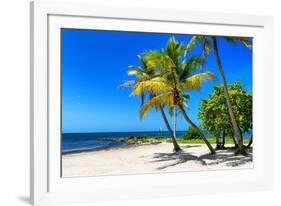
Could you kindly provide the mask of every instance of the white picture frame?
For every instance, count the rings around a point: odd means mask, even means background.
[[[176,196],[181,196],[191,194],[205,194],[223,192],[238,192],[258,190],[267,190],[272,188],[273,180],[273,157],[272,153],[273,143],[273,100],[272,25],[272,17],[262,16],[204,12],[179,11],[158,9],[147,9],[105,6],[79,3],[64,3],[45,1],[36,1],[31,3],[31,150],[31,181],[30,185],[31,191],[31,200],[34,205],[57,203],[81,202]],[[60,139],[56,138],[60,129],[60,70],[59,66],[60,58],[60,40],[58,34],[59,29],[64,27],[75,28],[93,28],[93,22],[101,29],[136,31],[144,31],[169,32],[166,28],[172,28],[173,33],[182,32],[189,33],[227,35],[238,35],[253,36],[255,48],[253,52],[254,74],[253,78],[254,86],[254,115],[255,135],[254,168],[250,170],[239,170],[154,174],[74,178],[60,178]],[[266,145],[264,142],[266,134]]]

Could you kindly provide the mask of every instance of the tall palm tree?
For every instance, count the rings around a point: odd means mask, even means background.
[[[174,136],[176,137],[177,123],[177,109],[176,106],[173,110],[174,124],[173,133],[174,131]]]
[[[159,95],[153,97],[142,106],[141,113],[145,114],[153,105],[158,105],[162,103],[179,108],[186,121],[194,128],[195,128],[208,147],[213,155],[215,151],[203,133],[189,117],[185,111],[184,106],[186,103],[186,91],[192,89],[199,89],[205,79],[214,79],[214,75],[210,72],[203,72],[195,74],[195,72],[198,68],[203,63],[201,58],[196,56],[189,58],[183,58],[184,54],[186,51],[186,46],[180,43],[174,38],[170,38],[167,44],[166,48],[159,50],[146,52],[145,55],[149,67],[159,69],[160,73],[160,76],[155,77],[145,82],[141,82],[137,84],[134,92],[136,94],[140,93],[144,89],[150,91],[154,91],[154,93]]]
[[[222,82],[224,90],[224,93],[229,114],[233,129],[234,138],[236,139],[237,145],[238,147],[237,154],[246,154],[246,152],[245,148],[243,144],[243,140],[241,132],[239,127],[235,118],[235,115],[233,111],[232,105],[229,94],[227,86],[227,83],[220,57],[217,42],[217,37],[215,36],[193,36],[192,41],[191,46],[193,46],[196,40],[203,45],[203,50],[202,57],[205,58],[207,54],[208,54],[213,51],[215,55],[216,60],[219,71],[222,78]],[[224,37],[228,42],[235,43],[233,44],[241,43],[247,47],[251,49],[252,45],[250,39],[247,37]]]
[[[174,121],[174,125],[173,125],[174,127],[173,128],[174,136],[177,137],[176,133],[177,129],[177,122],[178,112],[178,108],[176,107],[171,107],[169,108],[173,111],[169,111],[169,114],[173,117]],[[184,104],[184,105],[187,109],[188,107],[186,103],[187,100],[189,100],[189,95],[185,94],[187,95],[181,97],[184,99],[182,100]]]
[[[130,70],[128,71],[128,75],[133,75],[137,76],[135,80],[128,81],[121,85],[121,87],[124,87],[133,86],[133,91],[131,95],[133,95],[137,94],[137,95],[141,96],[141,106],[144,105],[145,99],[146,94],[150,99],[156,96],[158,94],[153,90],[147,90],[143,89],[139,90],[136,94],[135,90],[138,87],[139,83],[144,84],[149,81],[149,80],[158,76],[157,71],[154,69],[156,68],[148,67],[146,60],[143,56],[139,55],[138,54],[139,61],[140,59],[141,66],[129,66]],[[153,107],[157,110],[159,109],[161,112],[162,117],[167,128],[170,134],[174,148],[174,152],[178,152],[182,150],[181,149],[178,143],[171,127],[166,116],[164,109],[165,106],[168,106],[165,102],[161,103],[150,106]],[[140,115],[141,119],[145,117],[145,114],[140,111]],[[172,111],[172,109],[170,106],[169,110]]]

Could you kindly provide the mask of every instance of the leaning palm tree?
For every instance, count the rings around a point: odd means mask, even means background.
[[[177,109],[176,106],[173,110],[174,124],[173,133],[174,131],[174,136],[176,137],[177,123]]]
[[[202,56],[205,60],[206,55],[213,51],[215,55],[216,60],[219,71],[222,78],[222,84],[224,89],[224,93],[229,114],[233,129],[234,138],[235,138],[237,143],[238,149],[236,152],[238,154],[246,154],[246,152],[245,148],[243,144],[243,140],[241,132],[239,127],[235,118],[235,115],[233,111],[232,105],[229,94],[227,86],[227,83],[224,71],[222,65],[219,53],[217,42],[217,37],[215,36],[193,36],[192,40],[188,47],[190,47],[194,46],[196,40],[200,43],[201,43],[203,47],[203,51]],[[236,44],[241,43],[247,47],[251,49],[252,45],[250,39],[247,37],[224,37],[228,42]]]
[[[165,103],[165,105],[170,105],[170,107],[178,107],[185,119],[191,126],[197,130],[211,152],[213,155],[215,151],[203,133],[189,117],[185,111],[184,106],[186,103],[186,91],[192,89],[199,89],[205,79],[214,79],[214,75],[210,72],[194,73],[203,62],[200,57],[194,56],[188,59],[183,57],[186,50],[186,47],[174,38],[170,38],[167,44],[166,48],[159,50],[146,52],[145,55],[149,67],[159,69],[160,75],[143,82],[139,82],[135,87],[134,94],[141,94],[142,90],[152,91],[157,95],[153,97],[142,106],[141,113],[144,114],[153,106]]]
[[[135,89],[137,88],[140,83],[143,84],[156,77],[159,76],[159,72],[156,71],[155,68],[149,67],[146,60],[143,56],[139,55],[138,56],[139,60],[141,64],[141,66],[129,66],[130,70],[128,71],[128,75],[135,75],[137,79],[129,81],[128,81],[121,85],[121,87],[125,87],[132,86],[133,88],[131,95],[135,95],[136,94],[140,96],[141,96],[141,106],[143,106],[145,101],[145,96],[148,96],[149,98],[150,99],[156,96],[157,94],[158,93],[153,90],[148,90],[142,89],[142,90],[135,93]],[[161,102],[161,103],[150,106],[157,110],[160,110],[161,112],[162,117],[167,128],[170,134],[174,148],[174,152],[178,152],[182,150],[181,149],[177,142],[176,137],[175,137],[171,127],[166,116],[164,109],[165,106],[169,106],[163,102]],[[145,116],[145,114],[140,109],[140,117],[142,120]],[[168,111],[172,111],[172,107],[170,107]]]
[[[176,138],[177,137],[176,133],[177,129],[177,122],[178,112],[178,108],[176,107],[170,107],[169,113],[173,118],[174,123],[173,126],[174,137]],[[185,107],[188,108],[187,103],[186,105],[186,101],[189,99],[189,95],[188,95],[181,97],[185,99],[182,100]]]

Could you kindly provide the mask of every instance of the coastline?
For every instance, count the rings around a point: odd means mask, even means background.
[[[62,153],[62,156],[76,155],[75,154],[77,155],[85,153],[90,153],[102,151],[109,151],[113,150],[124,149],[134,147],[140,146],[141,145],[130,144],[126,144],[128,145],[119,146],[109,147],[103,148],[99,148],[87,150],[77,150],[77,152]]]
[[[134,139],[126,138],[113,138],[107,137],[105,138],[98,138],[95,140],[100,141],[107,141],[121,143],[125,143],[125,145],[114,145],[110,147],[107,146],[103,147],[95,148],[79,149],[68,151],[63,151],[62,154],[63,155],[73,154],[80,153],[97,151],[104,150],[108,150],[122,148],[130,147],[134,146],[160,144],[161,142],[161,141],[153,139],[149,139],[133,138]]]
[[[62,148],[62,155],[78,153],[96,151],[105,150],[113,148],[120,148],[127,147],[133,145],[147,145],[165,143],[170,143],[173,141],[169,138],[162,137],[162,138],[143,136],[132,136],[128,137],[95,137],[91,143],[86,146],[81,147],[81,143],[83,144],[83,139],[82,142],[78,139],[78,142],[70,142],[72,148]],[[181,144],[205,144],[203,140],[201,139],[189,139],[177,138],[178,143]],[[233,144],[233,140],[229,138],[226,138],[225,142],[226,146],[228,144]],[[216,139],[214,138],[209,138],[208,141],[212,144],[216,144]],[[250,139],[244,138],[244,144],[248,144]]]
[[[74,177],[93,176],[114,175],[137,174],[151,173],[174,172],[197,171],[232,169],[253,168],[252,153],[251,151],[248,156],[234,156],[233,150],[221,150],[217,151],[217,155],[210,155],[208,149],[205,145],[199,144],[193,144],[191,145],[181,144],[183,151],[180,153],[172,153],[173,148],[171,143],[160,143],[156,144],[137,145],[133,144],[120,147],[116,147],[86,152],[67,154],[62,155],[62,177]],[[233,145],[225,145],[229,147]]]

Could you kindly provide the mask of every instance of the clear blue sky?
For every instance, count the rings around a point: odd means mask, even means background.
[[[158,34],[130,32],[118,32],[87,30],[82,30],[62,29],[62,132],[111,132],[134,131],[158,131],[160,127],[166,130],[161,114],[151,111],[144,120],[140,120],[138,113],[140,105],[140,97],[129,97],[131,90],[118,88],[119,85],[133,77],[127,76],[128,65],[139,65],[137,55],[148,49],[157,49],[165,47],[166,43],[171,36],[175,36],[177,40],[187,43],[191,39],[191,35]],[[226,42],[223,38],[218,38],[218,44],[223,66],[228,83],[231,83],[236,80],[242,81],[248,91],[252,88],[252,51],[241,45],[233,45]],[[213,54],[208,56],[204,70],[212,71],[216,75],[217,80],[204,83],[200,91],[190,91],[191,98],[188,103],[190,108],[187,113],[195,123],[201,122],[197,117],[199,103],[201,98],[207,98],[208,93],[212,92],[214,85],[222,83]],[[178,130],[184,130],[189,127],[183,118],[179,116],[178,123]],[[202,51],[199,47],[193,50],[193,54],[198,54]],[[170,122],[172,125],[172,118]]]

